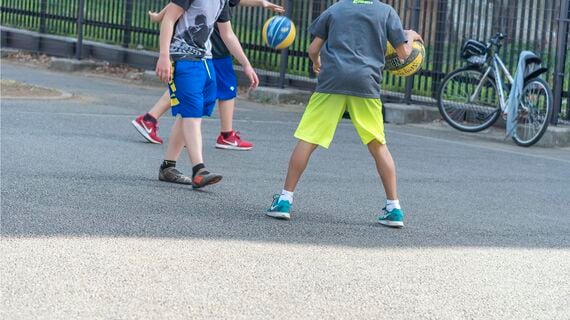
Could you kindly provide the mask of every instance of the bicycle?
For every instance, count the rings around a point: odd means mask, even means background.
[[[492,126],[502,114],[506,118],[505,113],[508,107],[509,91],[514,81],[510,73],[498,54],[502,45],[502,40],[507,36],[502,33],[498,33],[486,43],[475,40],[468,40],[462,47],[462,58],[468,61],[468,65],[452,72],[444,78],[438,92],[437,100],[439,110],[443,117],[453,128],[466,132],[479,132]],[[517,145],[528,147],[539,141],[546,131],[553,113],[553,95],[548,83],[539,76],[549,70],[540,66],[541,60],[535,56],[527,61],[528,67],[524,79],[523,89],[516,108],[512,108],[516,112],[515,116],[516,124],[511,137]],[[501,70],[506,77],[507,81],[503,81]]]

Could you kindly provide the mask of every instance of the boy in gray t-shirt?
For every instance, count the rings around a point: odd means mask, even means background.
[[[168,83],[172,113],[176,118],[169,141],[164,160],[159,171],[159,180],[168,182],[192,185],[193,188],[201,188],[219,182],[223,176],[209,172],[205,167],[202,151],[202,136],[201,131],[202,117],[211,115],[216,101],[216,80],[214,68],[211,59],[211,46],[210,37],[216,23],[227,40],[228,48],[236,54],[236,58],[250,66],[238,40],[231,30],[228,0],[171,0],[171,5],[167,6],[161,25],[160,38],[160,54],[157,63],[156,72],[161,80]],[[175,165],[185,145],[190,159],[193,165],[191,178],[178,171]],[[251,67],[248,76],[253,87],[257,86],[259,80]],[[230,32],[234,37],[227,36]]]
[[[392,227],[403,227],[404,214],[400,206],[397,193],[395,164],[387,147],[383,129],[382,106],[380,99],[380,85],[385,62],[384,58],[388,41],[393,45],[400,59],[405,59],[411,54],[413,41],[422,41],[421,37],[414,31],[403,29],[400,19],[392,7],[377,0],[342,0],[327,9],[312,24],[310,30],[315,39],[310,45],[309,52],[314,71],[319,74],[316,92],[313,94],[295,134],[299,141],[292,154],[287,175],[282,193],[274,196],[273,202],[267,213],[271,217],[289,220],[294,190],[309,161],[311,155],[318,146],[328,148],[334,135],[336,127],[344,112],[348,109],[353,123],[362,141],[368,148],[374,159],[386,193],[387,201],[377,222]]]

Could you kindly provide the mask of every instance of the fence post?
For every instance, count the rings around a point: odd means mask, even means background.
[[[286,75],[288,68],[288,64],[289,50],[290,49],[286,48],[281,51],[280,77],[279,84],[280,88],[284,88],[285,86],[286,79]],[[285,7],[285,17],[290,18],[294,1],[295,0],[289,0],[282,2]]]
[[[437,95],[441,80],[443,79],[444,51],[445,41],[445,37],[447,26],[447,13],[448,7],[447,0],[439,0],[437,8],[437,16],[435,36],[435,41],[433,50],[433,54],[434,60],[432,74],[432,97],[437,97]]]
[[[46,22],[47,0],[41,0],[40,7],[40,21],[39,32],[42,33],[46,33]]]
[[[570,21],[569,1],[561,1],[560,16],[558,20],[557,49],[554,78],[554,105],[553,116],[550,122],[554,125],[558,124],[558,119],[562,104],[562,94],[564,83],[564,79],[565,75],[564,72],[566,57],[566,53],[568,38],[568,32]]]
[[[124,27],[123,42],[122,46],[126,48],[129,46],[131,39],[131,28],[132,22],[133,4],[133,0],[126,0],[125,3],[125,8]]]
[[[77,33],[76,54],[76,60],[80,60],[82,56],[83,40],[83,34],[84,12],[84,0],[79,0],[78,10],[77,15]]]
[[[412,12],[411,20],[413,30],[418,31],[419,28],[421,4],[421,0],[415,0],[411,6]],[[411,76],[406,79],[405,96],[405,103],[409,105],[410,103],[411,105],[413,86],[415,76]]]

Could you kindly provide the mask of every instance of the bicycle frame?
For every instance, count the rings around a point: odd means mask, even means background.
[[[514,80],[512,76],[498,55],[499,54],[494,53],[492,59],[492,64],[488,66],[488,67],[470,99],[475,100],[485,80],[492,72],[492,76],[494,77],[498,92],[500,105],[502,112],[505,112],[508,102],[508,97],[505,96],[504,85],[501,75],[501,71],[506,75],[507,79],[507,83],[513,84]]]

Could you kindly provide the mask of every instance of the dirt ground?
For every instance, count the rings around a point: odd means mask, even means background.
[[[44,88],[30,85],[12,80],[0,80],[0,96],[3,98],[17,97],[16,98],[32,97],[36,98],[41,97],[57,97],[62,95],[62,92],[52,89]]]
[[[33,86],[28,84],[6,79],[0,80],[1,94],[1,98],[20,98],[31,97],[35,98],[48,97],[57,97],[63,94],[59,91],[52,89]],[[144,70],[124,65],[115,65],[105,64],[95,69],[84,72],[105,77],[121,78],[132,81],[141,81]],[[36,66],[42,68],[49,68],[51,61],[51,57],[43,54],[38,54],[23,52],[15,52],[4,55],[1,59],[29,66]]]
[[[84,71],[85,72],[106,76],[117,77],[130,80],[141,80],[144,70],[126,65],[115,65],[105,64],[92,70]],[[15,52],[6,55],[3,59],[6,59],[10,61],[24,64],[48,68],[51,62],[51,57],[43,54],[38,54],[23,52]]]

